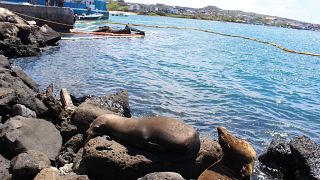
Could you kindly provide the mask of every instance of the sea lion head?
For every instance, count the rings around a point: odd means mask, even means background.
[[[223,127],[218,127],[219,143],[221,146],[223,150],[224,154],[224,158],[227,162],[229,161],[234,165],[232,166],[236,166],[240,167],[240,172],[236,172],[239,176],[240,174],[241,179],[245,179],[250,178],[253,172],[255,159],[256,159],[256,153],[254,149],[247,141],[240,139],[239,139],[230,133],[229,133],[227,129]]]
[[[100,115],[102,116],[97,117],[91,124],[89,128],[86,132],[87,134],[87,138],[86,142],[87,142],[91,139],[95,137],[100,135],[104,135],[108,134],[109,131],[110,133],[111,126],[109,122],[108,124],[107,118],[106,120],[105,115]]]

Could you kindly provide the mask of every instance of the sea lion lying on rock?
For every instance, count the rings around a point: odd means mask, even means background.
[[[227,129],[223,127],[218,127],[219,142],[222,148],[224,155],[221,160],[216,163],[212,165],[202,173],[198,179],[201,180],[216,180],[221,179],[219,180],[242,179],[250,179],[253,172],[254,164],[256,156],[256,153],[252,146],[247,142],[239,139],[227,131]]]
[[[88,136],[87,141],[96,136],[103,135],[108,135],[131,145],[148,151],[157,152],[175,153],[185,159],[196,158],[198,152],[200,148],[200,139],[195,129],[183,122],[169,117],[157,117],[135,118],[127,118],[111,114],[106,114],[100,116],[93,121],[87,131]]]

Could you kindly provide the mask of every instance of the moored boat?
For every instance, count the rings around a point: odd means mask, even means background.
[[[97,13],[93,14],[85,14],[79,15],[75,14],[76,19],[79,20],[95,20],[102,19],[104,15],[100,13]]]

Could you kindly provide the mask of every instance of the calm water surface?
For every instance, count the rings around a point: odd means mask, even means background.
[[[217,137],[216,127],[221,125],[253,144],[258,153],[261,153],[273,137],[277,136],[290,137],[305,134],[320,143],[320,58],[287,53],[273,47],[255,42],[189,30],[159,29],[140,27],[147,32],[146,38],[126,39],[110,38],[106,39],[76,40],[67,40],[61,41],[60,46],[47,51],[40,57],[18,59],[14,61],[14,65],[20,66],[38,82],[45,89],[51,82],[55,83],[56,88],[66,87],[73,94],[82,95],[89,94],[104,95],[122,88],[129,89],[130,104],[134,116],[164,115],[181,119],[197,128],[201,135]],[[194,27],[238,35],[248,36],[270,41],[295,50],[320,53],[320,32],[302,31],[279,28],[218,22],[145,16],[133,16],[131,17],[111,17],[110,21],[129,23],[137,23],[151,25],[163,25],[185,27]],[[105,24],[104,21],[87,23],[77,23],[78,28],[84,28],[89,26],[94,29]],[[266,178],[257,171],[256,179]]]

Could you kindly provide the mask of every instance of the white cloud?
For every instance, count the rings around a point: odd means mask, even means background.
[[[129,2],[134,2],[150,4],[162,3],[163,4],[183,6],[192,7],[204,7],[208,5],[213,5],[219,7],[223,9],[236,10],[241,10],[245,11],[278,16],[299,20],[308,22],[319,23],[320,25],[320,9],[319,11],[320,4],[320,0],[259,0],[200,0],[196,1],[192,0],[126,0]]]

